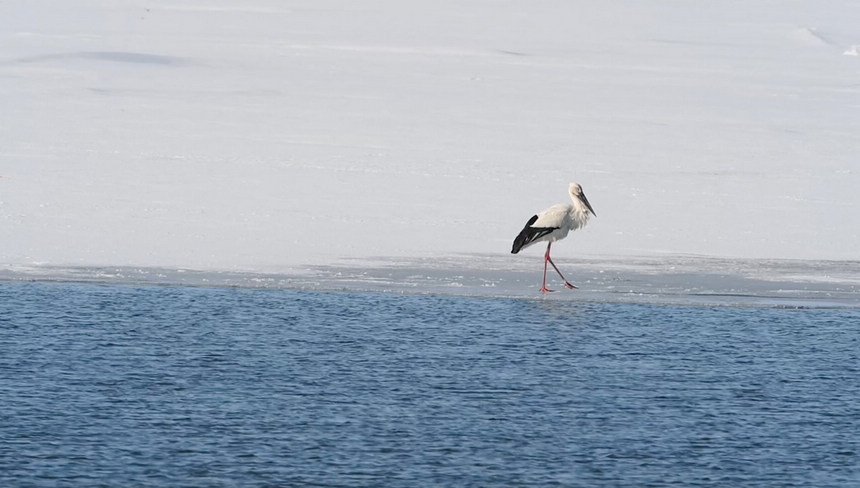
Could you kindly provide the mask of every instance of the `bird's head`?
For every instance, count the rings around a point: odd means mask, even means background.
[[[583,191],[581,186],[577,183],[571,182],[569,186],[569,192],[572,199],[575,203],[579,203],[580,205],[585,207],[590,213],[596,217],[596,214],[590,204]]]

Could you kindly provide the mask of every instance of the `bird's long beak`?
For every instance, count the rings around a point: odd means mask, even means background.
[[[590,204],[584,192],[581,193],[583,203],[584,203],[590,212],[596,217],[596,214]]]

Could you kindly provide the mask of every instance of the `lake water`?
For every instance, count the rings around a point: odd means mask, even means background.
[[[428,295],[347,291],[337,292],[78,283],[0,282],[0,486],[404,486],[627,486],[860,487],[860,308],[799,309]]]

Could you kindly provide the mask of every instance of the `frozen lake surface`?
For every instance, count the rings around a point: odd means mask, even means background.
[[[767,259],[860,260],[859,188],[860,68],[857,1],[837,0],[823,6],[805,1],[766,2],[733,0],[706,5],[671,1],[450,1],[246,0],[237,5],[200,0],[154,1],[145,4],[112,1],[12,0],[0,4],[0,89],[5,95],[0,112],[0,264],[21,265],[153,267],[274,272],[287,268],[320,266],[337,259],[432,259],[464,253],[481,255],[507,252],[515,235],[534,212],[567,200],[568,181],[580,182],[599,217],[553,250],[557,258],[683,254]]]
[[[860,262],[846,261],[754,260],[712,258],[697,256],[674,256],[630,258],[589,258],[572,261],[555,259],[579,290],[565,290],[549,269],[548,282],[557,292],[546,296],[538,292],[542,270],[542,256],[480,255],[461,255],[442,258],[342,260],[330,265],[305,267],[267,273],[248,271],[205,271],[180,268],[9,266],[0,268],[0,280],[82,282],[113,284],[150,284],[278,289],[371,291],[418,294],[524,298],[560,300],[669,304],[734,305],[770,307],[860,307]]]
[[[788,309],[768,306],[690,306],[644,303],[341,291],[0,281],[0,391],[5,409],[0,424],[0,482],[5,486],[402,486],[510,486],[855,487],[859,479],[858,349],[860,316],[857,308]]]

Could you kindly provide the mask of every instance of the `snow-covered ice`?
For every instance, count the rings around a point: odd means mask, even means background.
[[[471,255],[540,271],[540,251],[508,257],[511,240],[534,211],[567,200],[567,182],[580,181],[599,216],[552,250],[563,271],[583,260],[620,263],[688,254],[735,259],[798,259],[811,262],[860,260],[860,167],[860,58],[850,55],[860,44],[860,4],[853,1],[717,2],[511,1],[181,0],[108,1],[12,0],[0,3],[0,228],[0,263],[6,270],[107,267],[293,274],[329,266],[351,269],[356,262],[417,263]]]

